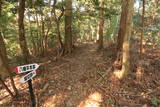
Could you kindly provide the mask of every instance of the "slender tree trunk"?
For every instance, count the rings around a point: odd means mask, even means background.
[[[123,56],[122,63],[122,73],[123,73],[122,77],[127,75],[129,73],[130,69],[130,53],[129,55],[130,48],[129,50],[130,39],[132,28],[132,19],[134,4],[134,0],[126,0],[128,1],[123,1],[123,6],[126,6],[124,7],[127,11],[127,13],[125,15],[126,19],[125,22],[124,26],[125,24],[124,35],[123,47],[122,52]]]
[[[56,25],[56,29],[57,33],[59,46],[59,50],[63,52],[62,53],[63,55],[64,48],[64,44],[63,44],[61,35],[60,30],[60,21],[62,17],[64,14],[64,8],[62,5],[61,9],[61,13],[58,17],[56,14],[55,7],[55,5],[57,1],[55,1],[52,9],[51,14],[53,14],[53,17]]]
[[[143,7],[142,5],[143,9],[142,10],[142,18],[141,29],[142,27],[141,33],[140,46],[140,52],[142,55],[143,51],[143,44],[144,30],[144,22],[145,8],[145,0],[142,0],[143,4],[142,2]]]
[[[37,34],[37,44],[36,42],[37,46],[37,50],[36,55],[39,55],[40,51],[40,41],[39,37],[41,37],[41,31],[38,18],[38,14],[37,14],[35,6],[34,7],[35,14],[34,19],[36,20]]]
[[[18,15],[18,19],[19,33],[19,41],[20,47],[22,51],[23,57],[24,62],[27,62],[28,64],[29,60],[28,57],[29,59],[29,50],[28,49],[26,40],[25,35],[24,22],[23,24],[24,18],[25,4],[25,0],[19,0],[19,4]]]
[[[47,30],[44,37],[44,45],[45,57],[47,55],[48,47],[49,47],[48,44],[48,35],[52,27],[52,22],[50,17],[49,20],[50,21],[47,27]]]
[[[47,34],[45,34],[45,27],[44,14],[42,9],[44,8],[40,7],[40,9],[41,15],[40,13],[41,21],[41,28],[42,34],[40,38],[42,39],[40,39],[41,43],[41,54],[42,56],[46,56],[47,54],[47,49],[48,51],[47,46],[47,42],[48,44],[47,39]],[[48,32],[49,32],[49,31],[48,30]]]
[[[39,46],[40,44],[39,48],[40,46],[40,55],[45,56],[45,51],[44,47],[45,49],[44,45],[45,46],[44,42],[45,32],[45,28],[44,23],[45,25],[43,11],[41,5],[39,8],[40,12],[40,16],[41,20],[40,19],[41,23],[40,21],[41,25],[40,27],[39,25],[40,29],[40,34],[39,43],[40,41]],[[38,18],[38,17],[37,16],[37,18]]]
[[[48,48],[48,35],[44,35],[44,56],[48,55],[47,54]]]
[[[98,49],[102,49],[103,47],[103,35],[104,21],[104,9],[103,11],[104,7],[104,0],[100,0],[100,12],[99,13],[100,17],[99,21],[100,20],[99,24],[99,28],[98,35],[99,35],[98,42]]]
[[[65,6],[65,53],[71,53],[72,51],[73,44],[72,43],[72,26],[71,28],[72,24],[72,0],[64,0],[66,1]]]
[[[32,30],[31,25],[31,18],[30,20],[31,16],[29,15],[28,14],[29,24],[30,35],[32,39],[33,48],[32,52],[33,50],[33,55],[36,55],[37,49],[36,44],[34,39]],[[29,10],[28,11],[29,13]]]
[[[45,56],[47,52],[46,53],[47,49],[45,52],[45,37],[44,39],[45,35],[45,25],[43,11],[41,6],[40,9],[41,15],[40,13],[41,17],[41,29],[42,33],[41,38],[41,50],[42,54],[41,52],[42,56]]]
[[[126,27],[125,22],[127,17],[125,15],[127,14],[128,10],[127,11],[125,7],[127,6],[123,3],[122,6],[122,10],[121,15],[119,28],[117,42],[117,51],[116,49],[117,53],[116,51],[118,57],[119,55],[122,51],[123,43],[124,35]],[[123,0],[122,0],[123,2],[125,1]]]
[[[58,38],[60,49],[62,49],[63,51],[64,46],[63,48],[63,44],[60,31],[60,27],[59,22],[56,23],[57,27],[57,32]]]
[[[3,88],[4,86],[7,91],[11,96],[13,99],[14,96],[10,89],[9,89],[5,83],[1,78],[0,76],[0,82],[3,86]]]

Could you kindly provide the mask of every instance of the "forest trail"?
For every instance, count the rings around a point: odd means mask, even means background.
[[[122,80],[116,79],[114,73],[113,63],[115,59],[112,56],[113,54],[111,48],[106,48],[104,51],[98,52],[95,43],[88,43],[78,44],[73,52],[69,55],[57,58],[56,62],[52,59],[56,58],[53,55],[39,60],[41,62],[46,62],[52,60],[49,64],[44,65],[40,70],[39,74],[33,79],[33,83],[34,91],[36,95],[36,102],[38,102],[39,107],[100,107],[123,106],[140,107],[146,105],[151,105],[151,99],[155,97],[155,96],[159,97],[160,93],[160,79],[159,67],[159,65],[154,63],[159,63],[159,60],[155,60],[160,57],[156,50],[152,50],[152,56],[148,56],[144,55],[144,56],[149,58],[143,58],[145,59],[142,64],[146,72],[142,72],[141,75],[134,72],[126,78]],[[17,75],[14,79],[17,87],[20,92],[20,97],[15,100],[11,100],[5,90],[0,87],[1,91],[0,106],[3,107],[15,107],[15,105],[19,105],[18,107],[27,107],[31,104],[30,100],[27,83],[22,84],[19,81],[22,75]],[[156,67],[148,67],[148,63],[149,64]],[[133,56],[137,57],[136,55]]]
[[[105,68],[108,68],[107,64],[102,67],[105,69],[99,68],[99,65],[103,65],[104,61],[104,59],[102,56],[102,52],[97,52],[97,47],[95,43],[91,42],[88,43],[78,44],[78,45],[73,52],[69,55],[63,56],[64,57],[59,57],[58,60],[52,62],[40,68],[40,73],[33,79],[33,83],[34,91],[36,95],[36,101],[40,107],[83,107],[88,106],[93,107],[97,107],[102,104],[103,97],[101,92],[102,91],[98,89],[99,87],[96,81],[100,79],[101,78],[100,74],[106,72]],[[27,106],[31,104],[27,86],[27,83],[23,84],[19,82],[19,81],[22,76],[23,75],[17,75],[14,79],[17,87],[20,91],[21,95],[17,100],[13,101],[9,100],[4,89],[1,93],[5,92],[3,99],[5,99],[0,101],[0,106],[4,106],[4,107],[8,106],[13,107],[16,105],[19,105],[19,107],[29,107]],[[48,58],[42,58],[41,61],[43,62],[54,59],[56,57],[52,56]]]
[[[99,78],[102,78],[98,75],[97,74],[98,70],[97,65],[98,64],[103,62],[103,59],[102,54],[98,53],[96,49],[96,45],[92,43],[86,43],[88,44],[83,44],[75,50],[76,51],[72,54],[61,59],[62,61],[58,61],[63,63],[59,65],[60,67],[55,68],[53,63],[49,65],[50,70],[49,70],[51,74],[48,74],[51,76],[47,76],[48,78],[47,80],[54,83],[51,84],[54,86],[51,86],[50,84],[49,90],[56,94],[58,98],[59,101],[55,101],[55,105],[57,106],[68,107],[82,107],[84,106],[86,102],[85,102],[88,98],[88,97],[92,95],[92,93],[95,93],[99,95],[99,97],[102,97],[102,95],[93,87],[96,82]],[[102,98],[97,99],[91,98],[89,101],[91,100],[91,103],[90,107],[93,103],[100,105]],[[46,105],[46,107],[50,107],[48,106],[54,103],[53,102],[51,99],[49,101],[45,100],[46,101],[44,105]],[[47,98],[49,97],[47,96],[46,96]]]
[[[130,0],[48,0],[0,0],[0,85],[0,107],[29,107],[34,106],[34,96],[32,90],[35,93],[36,107],[160,107],[160,23],[160,8],[158,7],[160,4],[159,0],[135,0],[137,1]],[[27,79],[32,78],[32,80],[25,83],[19,82],[24,78],[27,82]],[[31,71],[36,67],[36,63],[40,65],[36,71],[36,73]],[[92,42],[98,40],[98,43]],[[102,50],[97,50],[97,47]]]

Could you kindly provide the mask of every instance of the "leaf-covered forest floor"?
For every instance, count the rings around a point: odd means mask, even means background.
[[[55,57],[50,53],[47,58],[42,58],[37,61],[46,62],[50,60],[52,61],[40,68],[39,74],[33,79],[33,83],[34,91],[36,95],[36,100],[40,107],[125,107],[151,107],[158,106],[158,99],[160,99],[160,49],[156,48],[151,48],[146,45],[146,50],[144,54],[140,57],[137,53],[137,48],[132,47],[133,49],[131,63],[133,67],[131,73],[125,78],[120,80],[116,76],[121,73],[117,69],[118,67],[114,64],[115,59],[113,55],[114,46],[109,46],[99,53],[96,49],[96,45],[92,43],[85,43],[77,46],[72,54],[57,58],[55,61]],[[14,77],[17,87],[21,95],[16,99],[12,100],[6,91],[0,85],[0,107],[29,107],[30,103],[29,95],[27,85],[27,83],[23,84],[18,81],[23,75],[18,75]],[[8,81],[6,79],[6,84]]]

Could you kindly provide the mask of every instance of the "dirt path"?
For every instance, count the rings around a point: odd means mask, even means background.
[[[55,97],[58,97],[58,99],[54,98],[57,100],[55,103],[56,106],[69,107],[83,107],[84,104],[85,106],[85,101],[88,100],[88,97],[95,93],[99,95],[99,97],[102,97],[100,93],[95,89],[94,89],[93,85],[98,78],[100,78],[97,74],[97,70],[98,70],[96,65],[103,62],[102,55],[99,53],[97,53],[95,44],[83,44],[77,49],[75,51],[72,55],[64,57],[62,59],[64,63],[61,64],[62,66],[55,69],[54,64],[50,64],[49,67],[50,65],[51,71],[49,72],[53,72],[50,75],[56,74],[55,75],[54,77],[53,75],[51,79],[49,76],[49,81],[52,82],[53,82],[53,86],[49,87],[49,90],[53,92]],[[94,103],[99,105],[101,103],[102,99],[103,98],[97,98],[99,99],[93,98],[89,98],[89,101],[92,100],[91,102],[91,106],[93,102]],[[51,96],[51,98],[49,101],[45,100],[44,106],[49,107],[49,105],[53,104],[53,101],[51,100],[53,96]]]

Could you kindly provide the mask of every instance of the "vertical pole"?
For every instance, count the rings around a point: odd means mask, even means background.
[[[28,86],[31,100],[32,105],[31,103],[32,106],[30,107],[35,107],[36,102],[35,101],[35,96],[33,90],[32,84],[32,80],[30,79],[28,82]]]
[[[140,52],[142,55],[143,51],[143,46],[144,32],[144,22],[145,8],[145,0],[142,0],[142,14],[141,21],[142,19],[141,26],[142,28],[141,35],[140,48]]]

